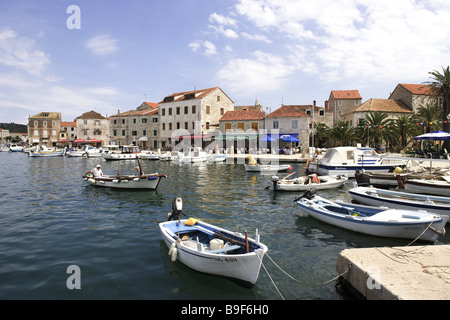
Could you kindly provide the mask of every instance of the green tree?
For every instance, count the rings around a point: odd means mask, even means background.
[[[413,119],[413,115],[400,115],[395,121],[395,129],[398,133],[399,139],[400,137],[399,144],[399,149],[405,148],[408,144],[411,141],[408,139],[415,135],[417,129]]]
[[[373,112],[369,112],[366,116],[364,121],[367,127],[365,138],[367,139],[368,145],[376,148],[381,147],[382,144],[385,143],[387,147],[393,145],[397,145],[399,137],[399,133],[395,128],[395,122],[393,119],[389,119],[388,114],[378,111]]]
[[[443,131],[448,132],[450,126],[448,122],[449,121],[450,95],[450,69],[448,65],[447,68],[442,67],[442,73],[435,70],[429,73],[431,76],[431,80],[424,83],[429,86],[430,86],[433,92],[436,97],[441,96],[443,97],[442,112]],[[447,139],[445,142],[445,147],[449,147],[450,143]]]
[[[423,105],[419,106],[413,118],[416,122],[416,123],[423,124],[422,126],[418,126],[419,128],[417,133],[420,134],[427,133],[441,129],[439,122],[442,118],[442,113],[438,109],[438,107],[434,104],[426,104],[425,106]]]
[[[330,128],[327,127],[325,123],[315,123],[315,146],[317,147],[321,147],[326,146],[329,139],[330,133]]]
[[[349,121],[338,121],[337,125],[332,129],[330,131],[330,137],[333,141],[335,145],[340,146],[342,146],[351,145],[353,141],[357,140],[356,138],[354,129],[350,127]]]

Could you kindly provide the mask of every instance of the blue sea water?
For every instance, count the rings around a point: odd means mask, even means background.
[[[167,174],[157,191],[131,191],[92,187],[82,180],[82,175],[100,162],[105,174],[134,173],[135,161],[106,162],[99,158],[29,158],[26,154],[0,152],[0,174],[0,299],[92,299],[211,300],[277,300],[283,297],[288,300],[331,300],[356,299],[336,280],[317,285],[338,276],[335,266],[339,254],[343,249],[379,246],[402,246],[411,242],[406,240],[375,238],[340,229],[300,214],[292,200],[300,194],[289,192],[274,192],[265,188],[270,180],[270,176],[246,172],[243,164],[177,164],[173,162],[141,160],[145,173],[155,172]],[[252,237],[257,227],[263,243],[268,246],[270,257],[285,271],[299,281],[292,281],[266,257],[263,263],[271,277],[262,267],[257,284],[251,289],[243,288],[230,281],[198,273],[177,262],[172,263],[159,233],[158,223],[165,221],[174,197],[183,197],[183,211],[189,215],[229,229],[247,230]],[[81,289],[69,289],[67,282],[72,273],[67,271],[71,265],[79,266]],[[321,192],[322,196],[334,199],[350,200],[347,192],[350,183],[342,188]],[[293,172],[304,173],[304,164],[293,164]],[[436,245],[449,243],[450,238],[446,235]]]

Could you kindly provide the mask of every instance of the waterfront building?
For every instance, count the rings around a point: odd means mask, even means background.
[[[418,108],[421,106],[425,106],[428,104],[432,105],[436,105],[442,109],[443,103],[443,96],[437,96],[439,97],[434,96],[432,91],[430,87],[422,84],[398,84],[392,93],[390,94],[389,99],[400,100],[405,104],[408,108],[416,113]]]
[[[259,133],[264,127],[265,113],[258,108],[237,108],[240,110],[228,111],[219,119],[219,135],[215,136],[216,141],[223,141],[222,147],[228,149],[233,146],[234,150],[240,150],[242,148],[249,149],[250,152],[255,151],[259,146],[258,141],[261,137]]]
[[[44,145],[48,147],[52,147],[56,146],[56,143],[59,138],[59,135],[61,127],[61,112],[42,112],[28,118],[28,129],[29,145]]]
[[[389,119],[395,119],[402,115],[409,115],[414,113],[410,108],[400,100],[386,99],[369,99],[364,103],[341,115],[340,120],[345,121],[349,121],[351,126],[360,126],[364,125],[364,121],[369,113],[378,111],[387,114]]]
[[[70,142],[72,142],[76,139],[77,131],[76,121],[72,121],[74,122],[61,122],[61,128],[59,136],[59,141],[63,141],[66,140]]]
[[[144,102],[134,110],[121,113],[119,109],[117,114],[110,117],[110,136],[111,144],[120,145],[135,145],[144,150],[149,148],[158,149],[159,126],[158,103],[148,102]]]
[[[267,133],[266,138],[268,142],[273,142],[277,139],[281,140],[280,137],[284,135],[289,135],[293,138],[299,138],[300,142],[293,143],[293,147],[308,148],[311,144],[310,139],[312,131],[312,115],[309,115],[304,111],[309,107],[297,105],[282,105],[280,108],[265,116],[265,128]],[[277,145],[281,145],[279,140]],[[272,150],[273,146],[271,146]]]
[[[194,144],[200,147],[204,147],[212,137],[214,132],[218,131],[220,118],[228,111],[234,111],[234,102],[218,87],[183,92],[175,93],[165,97],[159,104],[160,130],[158,145],[163,148],[169,146],[173,148],[178,144],[180,148]]]
[[[3,143],[7,142],[6,138],[9,137],[10,137],[10,133],[8,129],[4,129],[0,128],[0,142]]]
[[[97,144],[109,144],[109,120],[103,116],[99,113],[92,110],[84,113],[80,116],[75,119],[76,125],[76,139],[89,140],[95,139],[101,142]]]
[[[362,99],[358,90],[332,90],[329,97],[328,102],[328,107],[332,110],[333,114],[333,125],[337,124],[338,121],[341,120],[341,116],[362,103]]]

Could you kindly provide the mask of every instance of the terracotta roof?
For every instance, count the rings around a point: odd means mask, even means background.
[[[187,100],[194,99],[201,99],[214,90],[220,88],[218,87],[215,87],[211,88],[182,92],[174,93],[164,98],[164,100],[158,103],[163,103],[170,102]]]
[[[385,99],[370,99],[345,114],[357,112],[363,112],[378,111],[388,113],[413,113],[413,111],[408,108],[401,100]]]
[[[29,118],[45,118],[60,119],[61,117],[61,113],[59,112],[42,112],[38,114],[31,117]]]
[[[107,119],[99,113],[92,110],[91,111],[83,113],[82,115],[76,118],[77,119]]]
[[[342,100],[347,99],[362,99],[360,95],[358,90],[333,90],[332,92],[331,90],[331,95],[336,99]]]
[[[154,109],[158,108],[158,103],[148,102],[144,102],[145,104]]]
[[[76,127],[76,122],[61,122],[61,127],[72,127],[70,126]]]
[[[420,95],[433,95],[433,92],[431,87],[423,84],[398,84],[402,86],[411,93],[413,94]]]
[[[218,120],[221,121],[226,121],[245,120],[263,120],[264,118],[264,112],[259,110],[238,110],[234,111],[228,111]]]
[[[306,106],[294,105],[282,105],[280,108],[267,115],[266,117],[295,117],[310,116],[304,112],[303,111],[305,107]]]

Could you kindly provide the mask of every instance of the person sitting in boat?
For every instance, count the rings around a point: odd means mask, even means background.
[[[94,175],[94,177],[99,177],[103,176],[103,171],[102,173],[101,165],[97,165],[96,168],[93,169],[92,172]]]
[[[135,168],[137,172],[137,175],[143,175],[144,174],[142,169],[138,166],[135,167]]]

